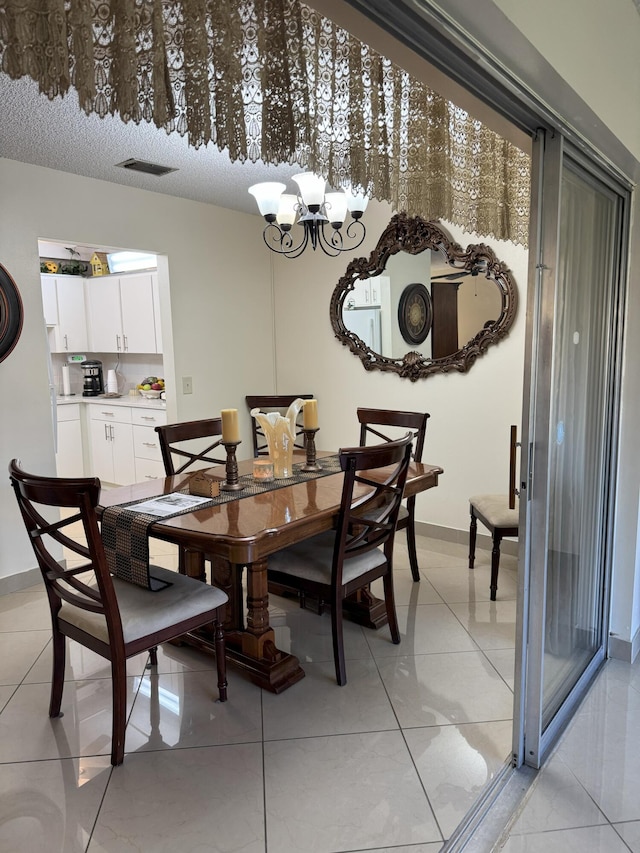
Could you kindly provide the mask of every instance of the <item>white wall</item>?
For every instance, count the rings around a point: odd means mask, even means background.
[[[314,257],[310,250],[297,260],[277,258],[275,265],[275,295],[278,393],[312,392],[318,399],[320,431],[316,439],[317,447],[324,450],[358,442],[357,406],[427,411],[430,415],[423,461],[440,465],[446,470],[437,489],[418,497],[416,519],[465,532],[468,528],[468,497],[477,492],[506,492],[508,485],[509,425],[520,424],[523,377],[527,252],[511,244],[482,238],[448,227],[450,235],[465,248],[471,243],[487,242],[512,271],[520,297],[520,306],[511,334],[476,361],[468,373],[431,376],[413,383],[394,374],[364,370],[361,361],[334,337],[328,313],[331,294],[352,256],[338,258]],[[354,255],[367,257],[392,216],[388,205],[371,203],[366,213],[367,239]]]
[[[172,327],[174,346],[165,352],[165,371],[170,363],[168,413],[172,421],[215,415],[224,407],[238,407],[245,436],[249,441],[249,422],[243,395],[274,386],[271,274],[269,262],[260,251],[247,251],[247,246],[262,246],[260,218],[181,199],[101,182],[0,158],[0,260],[17,284],[24,304],[25,319],[22,335],[12,354],[0,364],[0,464],[6,466],[11,458],[20,457],[26,469],[54,475],[53,437],[48,390],[46,342],[42,310],[37,242],[39,238],[91,245],[141,249],[166,255],[171,289],[170,309],[163,312],[164,340],[170,339],[168,324]],[[6,476],[0,479],[0,579],[26,570],[36,565]],[[193,376],[193,395],[182,396],[180,377]],[[168,276],[161,262],[158,273]]]
[[[640,16],[632,0],[563,0],[538,0],[534,3],[521,0],[492,0],[516,26],[624,144],[640,159],[640,110],[629,107],[630,101],[637,101],[640,85]]]

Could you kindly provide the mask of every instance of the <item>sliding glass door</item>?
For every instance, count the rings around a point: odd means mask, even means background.
[[[549,140],[542,135],[536,146],[540,201],[534,260],[536,285],[530,302],[530,389],[523,471],[523,506],[528,534],[522,547],[529,598],[524,617],[525,670],[521,671],[523,739],[518,740],[525,762],[538,767],[570,714],[572,708],[604,658],[606,638],[611,518],[616,440],[621,262],[625,193],[566,147],[560,137]]]

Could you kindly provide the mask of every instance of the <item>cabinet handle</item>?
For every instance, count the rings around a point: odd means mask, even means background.
[[[101,414],[104,414],[102,415],[112,417],[114,416],[114,412],[106,411],[102,411]]]
[[[141,416],[141,419],[150,421],[154,421],[156,420],[155,417],[151,416]]]
[[[114,430],[112,425],[109,425],[109,428],[111,437],[111,441],[114,441],[115,437],[114,434]]]
[[[157,447],[157,443],[151,442],[143,442],[143,445],[147,447],[153,447],[153,448]]]
[[[158,479],[158,478],[152,475],[145,475],[145,479]]]
[[[108,427],[109,426],[105,423],[104,425],[105,439],[107,441],[109,440]]]
[[[117,345],[117,351],[121,351],[120,335],[116,335]]]
[[[64,336],[64,344],[65,350],[68,350],[68,338],[66,333]]]
[[[128,351],[128,347],[127,336],[125,335],[123,335],[123,339],[124,349],[125,352]]]

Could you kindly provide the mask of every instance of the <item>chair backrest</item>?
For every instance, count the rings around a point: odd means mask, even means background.
[[[421,462],[424,446],[427,424],[430,414],[414,412],[366,408],[361,407],[356,410],[360,426],[360,446],[365,446],[372,435],[384,441],[390,441],[394,437],[385,432],[384,433],[376,427],[409,429],[413,430],[413,447],[412,456],[415,462]]]
[[[342,586],[344,562],[382,546],[387,560],[391,564],[394,537],[411,455],[412,433],[407,433],[403,438],[374,446],[340,449],[339,454],[341,467],[345,474],[335,543],[332,582],[338,586]],[[368,491],[363,495],[359,492],[354,496],[355,487],[359,484],[365,486]],[[379,469],[391,469],[385,472]]]
[[[221,456],[217,458],[209,455],[215,449],[222,444],[222,418],[212,418],[154,427],[159,436],[160,445],[166,476],[172,476],[194,467],[203,468],[226,463],[226,455],[223,447],[220,452]],[[203,442],[197,443],[203,439],[215,439],[203,449],[199,449]],[[181,446],[187,442],[191,442],[189,446]]]
[[[46,587],[53,620],[57,617],[62,601],[90,612],[104,615],[111,644],[124,645],[121,621],[115,593],[108,567],[95,512],[101,488],[98,478],[51,478],[29,474],[22,470],[18,459],[13,459],[9,466],[10,479]],[[54,554],[60,545],[82,558],[83,564],[66,566],[67,560],[59,562]]]
[[[313,399],[313,394],[295,394],[293,395],[249,395],[245,397],[249,411],[255,408],[259,408],[261,412],[267,413],[277,411],[284,416],[288,408],[296,399]],[[262,430],[256,419],[252,417],[251,422],[253,449],[254,456],[268,455],[268,447],[266,439]],[[301,409],[297,419],[296,440],[293,446],[304,450],[304,442],[302,425],[303,421],[303,409]]]

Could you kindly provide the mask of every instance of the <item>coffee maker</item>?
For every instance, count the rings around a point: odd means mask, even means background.
[[[104,393],[104,387],[102,367],[102,362],[98,360],[86,360],[80,364],[84,372],[83,395],[88,397],[97,396]]]

